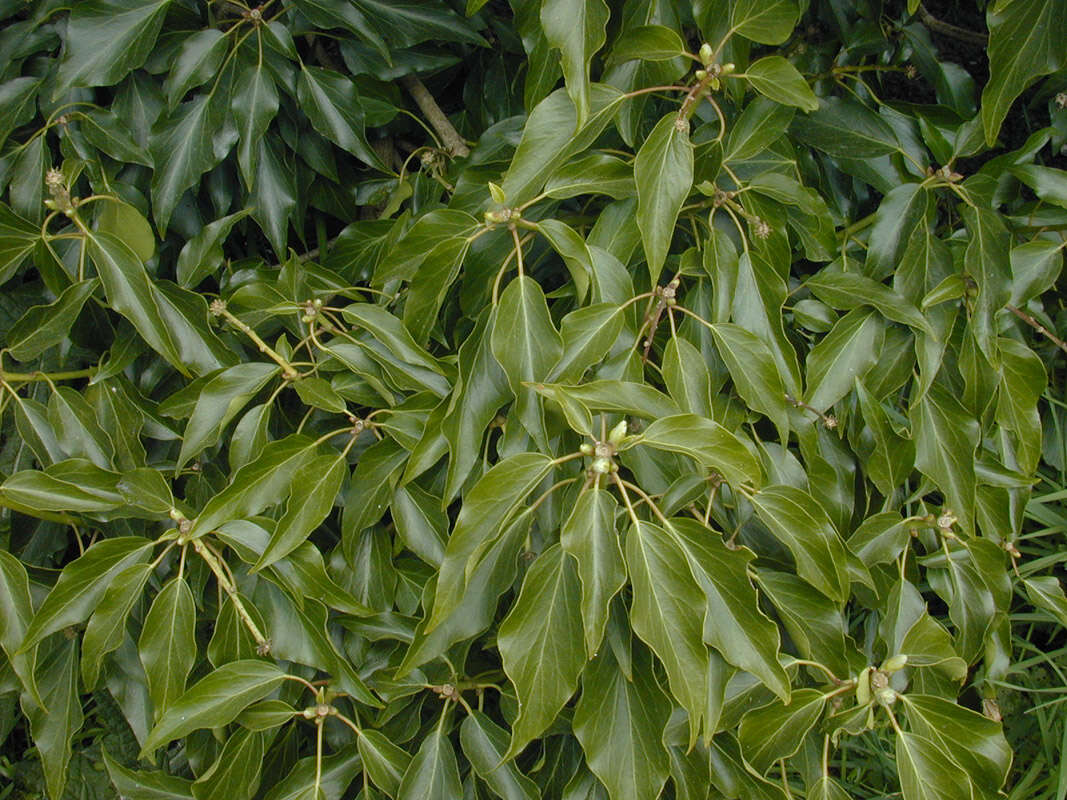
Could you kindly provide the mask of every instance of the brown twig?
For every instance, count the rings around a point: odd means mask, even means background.
[[[1046,328],[1036,319],[1031,315],[1020,309],[1012,305],[1006,307],[1014,314],[1044,336],[1067,354],[1067,343],[1056,336]]]
[[[463,139],[456,130],[421,80],[413,75],[407,75],[400,78],[400,82],[413,98],[428,121],[443,142],[447,151],[454,156],[466,157],[471,153]]]
[[[918,8],[918,15],[923,24],[936,33],[968,43],[984,47],[988,44],[988,35],[959,27],[943,21],[930,14],[921,3]]]

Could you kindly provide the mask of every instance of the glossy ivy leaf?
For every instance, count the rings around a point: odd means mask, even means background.
[[[70,20],[69,40],[71,44],[61,64],[57,81],[59,88],[75,86],[103,86],[115,84],[131,70],[141,66],[151,52],[171,0],[90,0],[79,5]]]
[[[19,560],[5,550],[0,552],[0,625],[0,647],[22,684],[35,702],[42,703],[33,675],[36,653],[33,649],[20,654],[19,649],[34,613],[29,578],[25,568]]]
[[[21,696],[22,711],[28,719],[30,731],[40,756],[48,794],[60,798],[67,783],[67,770],[72,752],[72,740],[81,727],[84,719],[78,688],[78,652],[76,638],[62,636],[39,661],[35,670],[41,704],[37,703],[28,693]]]
[[[93,278],[71,284],[53,303],[31,307],[10,327],[6,335],[6,351],[17,361],[30,361],[52,347],[63,342],[87,301],[100,285],[99,279]]]
[[[801,141],[836,157],[865,159],[890,154],[899,149],[899,141],[893,129],[880,116],[854,100],[832,97],[821,99],[819,109],[806,116],[796,117],[793,121],[791,129]]]
[[[40,230],[38,226],[22,217],[5,204],[0,204],[0,281],[5,283],[13,276],[40,241]]]
[[[990,81],[982,91],[981,114],[986,143],[991,146],[996,140],[1002,123],[1015,99],[1035,78],[1061,68],[1064,63],[1064,54],[1057,44],[1067,32],[1067,24],[1052,0],[1032,0],[1011,5],[1001,4],[991,9],[988,16],[990,35],[988,49],[990,64]]]
[[[453,747],[444,727],[448,717],[447,711],[442,716],[440,722],[430,734],[424,738],[418,752],[411,761],[397,790],[397,800],[447,800],[460,796],[462,792],[458,765]]]
[[[250,213],[249,208],[218,219],[208,224],[183,246],[178,256],[176,269],[177,281],[183,288],[191,288],[196,286],[208,275],[212,273],[222,264],[224,256],[222,246],[234,225]]]
[[[199,728],[224,726],[230,722],[249,705],[264,698],[281,684],[286,676],[277,665],[259,660],[242,660],[225,664],[199,680],[166,709],[142,745],[142,753],[147,754],[158,748]]]
[[[791,756],[799,749],[804,738],[819,720],[826,703],[823,693],[815,689],[799,689],[793,692],[788,706],[779,700],[761,708],[748,712],[742,719],[738,732],[738,738],[746,761],[759,772],[764,772],[777,760]]]
[[[116,574],[103,594],[86,627],[82,641],[81,664],[82,679],[86,687],[91,689],[96,687],[104,657],[119,647],[126,632],[127,619],[133,608],[143,598],[143,589],[154,569],[150,563],[134,563]]]
[[[567,90],[577,110],[577,126],[582,127],[589,115],[590,110],[589,89],[589,75],[590,61],[606,40],[605,28],[609,18],[609,10],[603,0],[542,0],[540,18],[545,37],[551,46],[560,50],[562,67]]]
[[[780,44],[788,38],[796,24],[799,16],[799,9],[793,0],[772,0],[766,3],[755,0],[745,0],[729,3],[724,0],[702,0],[693,11],[704,31],[715,30],[721,19],[729,20],[729,34],[735,33],[760,44]]]
[[[794,106],[808,112],[819,110],[819,102],[810,88],[795,66],[781,56],[767,56],[751,64],[745,71],[745,76],[756,91],[770,99],[788,106]]]
[[[598,488],[582,492],[560,530],[560,543],[564,551],[576,560],[578,575],[581,581],[581,611],[587,657],[592,658],[601,644],[608,618],[610,600],[625,585],[626,573],[615,521],[619,506],[611,494]]]
[[[267,507],[281,502],[291,491],[296,473],[315,456],[315,442],[300,434],[294,434],[281,440],[268,444],[257,458],[240,469],[226,488],[209,500],[194,520],[188,534],[188,538],[198,538],[230,520],[251,517]]]
[[[193,782],[192,791],[196,800],[249,800],[257,792],[265,749],[263,734],[245,729],[238,729],[226,741],[213,764]]]
[[[346,77],[333,71],[316,67],[303,66],[299,74],[298,97],[302,109],[318,132],[336,144],[359,158],[366,164],[384,170],[384,166],[366,138],[364,116],[355,84]]]
[[[427,628],[432,631],[459,603],[475,563],[474,557],[495,540],[518,506],[549,473],[552,467],[551,459],[538,453],[520,453],[502,461],[489,470],[468,492],[445,549],[445,557],[438,574],[436,597]]]
[[[672,59],[684,53],[686,48],[680,36],[672,29],[663,25],[640,25],[626,30],[613,44],[608,63],[617,63],[634,59],[657,61]]]
[[[66,627],[84,622],[96,608],[114,578],[129,566],[148,559],[153,543],[141,537],[127,536],[99,541],[63,569],[58,580],[38,609],[27,627],[19,649],[25,652],[49,635]]]
[[[766,487],[750,497],[758,516],[777,538],[789,548],[796,560],[798,573],[831,599],[841,602],[848,597],[849,583],[846,566],[845,546],[822,507],[809,493],[791,486],[779,485]]]
[[[543,733],[575,691],[580,673],[586,661],[580,604],[581,588],[575,564],[561,548],[553,546],[539,556],[524,579],[522,590],[511,611],[500,624],[497,640],[505,671],[515,686],[520,711],[512,727],[512,738],[508,750],[509,758],[519,753],[530,741]],[[527,658],[530,652],[542,653],[542,658]]]
[[[504,800],[537,800],[541,796],[536,784],[520,772],[513,761],[505,760],[509,739],[507,731],[497,725],[482,712],[476,710],[464,719],[460,729],[460,741],[464,755],[470,762],[473,769],[495,794]]]
[[[115,760],[105,748],[103,752],[103,760],[110,779],[117,790],[122,794],[130,797],[139,796],[152,798],[152,800],[192,800],[191,780],[168,775],[158,770],[144,771],[127,768]]]
[[[690,745],[695,741],[700,731],[707,698],[706,674],[708,667],[708,650],[702,639],[702,617],[692,612],[706,606],[703,594],[690,569],[686,554],[670,534],[657,524],[641,522],[630,529],[626,538],[626,561],[633,591],[633,602],[630,616],[634,632],[651,647],[665,667],[672,693],[689,715]]]
[[[650,655],[642,646],[634,649],[633,680],[627,680],[608,648],[589,663],[583,674],[582,695],[575,710],[574,731],[584,751],[590,768],[607,788],[611,800],[633,797],[657,797],[669,774],[669,758],[662,741],[662,732],[670,715],[670,701],[656,682]]]
[[[917,733],[900,731],[896,735],[896,758],[903,798],[907,800],[947,800],[958,797],[962,789],[973,795],[974,785],[967,773],[933,741]]]
[[[164,585],[153,601],[146,617],[138,645],[141,661],[144,666],[151,699],[159,715],[185,692],[187,678],[197,660],[197,648],[195,634],[195,600],[191,589],[183,578],[176,577]]]
[[[650,424],[640,435],[640,443],[659,449],[685,454],[693,458],[704,467],[718,473],[732,485],[757,485],[761,482],[762,474],[757,462],[740,438],[715,422],[692,414],[663,417]]]
[[[675,113],[669,113],[660,120],[640,148],[634,163],[634,169],[638,195],[637,224],[642,234],[642,242],[652,284],[656,286],[671,242],[679,211],[692,186],[694,170],[693,147],[689,138],[689,122]]]
[[[1024,579],[1027,595],[1034,604],[1052,614],[1063,626],[1067,628],[1067,597],[1058,578],[1054,576],[1041,576]]]
[[[378,730],[364,729],[358,736],[358,749],[367,775],[373,784],[391,797],[398,798],[398,791],[402,780],[413,758],[408,753],[393,743]]]
[[[878,362],[883,343],[884,325],[880,317],[869,311],[853,311],[838,320],[831,331],[809,352],[806,363],[806,403],[819,413],[824,413],[850,392],[856,380],[862,380],[870,369]]]
[[[720,323],[712,326],[711,330],[719,353],[726,365],[737,392],[749,406],[767,415],[776,426],[783,442],[788,439],[789,423],[789,408],[783,383],[778,371],[770,348],[758,337],[741,326],[730,323]]]
[[[778,659],[780,638],[777,626],[759,609],[757,595],[748,574],[755,555],[745,548],[729,549],[717,533],[691,519],[677,518],[672,521],[671,531],[684,550],[694,575],[705,596],[707,607],[703,623],[703,639],[730,663],[757,676],[784,701],[790,697],[789,680]]]

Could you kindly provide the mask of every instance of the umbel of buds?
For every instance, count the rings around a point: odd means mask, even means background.
[[[46,206],[53,210],[61,212],[69,216],[74,212],[74,205],[72,200],[62,172],[53,168],[46,172],[45,183],[51,198],[44,201]]]

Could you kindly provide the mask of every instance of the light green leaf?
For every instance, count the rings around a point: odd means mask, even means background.
[[[660,120],[639,149],[634,165],[638,197],[637,224],[642,234],[642,241],[652,284],[656,285],[670,246],[679,212],[692,187],[694,164],[693,147],[689,139],[689,122],[671,111]]]
[[[912,429],[916,450],[916,466],[940,488],[945,496],[945,504],[958,518],[961,529],[968,534],[974,529],[973,513],[976,483],[974,457],[980,438],[979,425],[956,398],[938,384],[934,384],[910,410]]]
[[[250,517],[285,499],[291,490],[296,473],[314,457],[314,441],[300,434],[293,434],[281,440],[269,443],[256,459],[237,471],[228,485],[210,500],[195,519],[187,535],[189,539],[198,538],[230,520]]]
[[[1050,575],[1023,579],[1027,594],[1032,603],[1050,613],[1063,627],[1067,628],[1067,597],[1058,578]]]
[[[169,775],[161,771],[137,771],[118,764],[105,748],[102,752],[108,774],[115,788],[122,796],[144,800],[193,800],[190,780]]]
[[[225,664],[202,678],[166,709],[162,716],[150,732],[142,748],[142,755],[146,755],[158,748],[199,728],[220,727],[234,720],[246,707],[268,695],[282,683],[286,675],[274,664],[258,660],[242,660]]]
[[[280,559],[302,544],[307,538],[326,518],[332,510],[348,472],[346,456],[340,454],[317,456],[299,469],[293,481],[293,489],[288,501],[285,513],[277,523],[269,544],[253,568],[256,572]]]
[[[407,770],[412,759],[408,753],[393,743],[378,730],[363,729],[358,737],[358,747],[367,775],[373,784],[391,797],[397,797],[402,778]]]
[[[579,578],[574,564],[561,548],[553,546],[539,556],[524,579],[522,590],[511,611],[500,624],[497,641],[505,671],[515,687],[519,705],[518,716],[512,727],[512,737],[507,756],[512,758],[548,727],[577,688],[578,678],[586,661],[583,639]],[[530,658],[531,653],[541,654],[538,658]]]
[[[34,745],[39,755],[49,797],[62,797],[67,781],[67,770],[72,751],[72,739],[82,726],[83,714],[78,682],[78,651],[76,638],[59,636],[59,641],[39,661],[35,670],[37,683],[42,701],[40,705],[27,693],[21,695],[21,709],[28,721]]]
[[[767,56],[751,64],[745,71],[745,76],[757,92],[776,102],[811,112],[819,109],[819,101],[794,65],[781,56]]]
[[[96,607],[86,627],[82,642],[81,672],[83,681],[87,689],[95,689],[104,657],[119,647],[126,633],[126,621],[135,604],[142,599],[143,588],[154,569],[150,563],[134,563],[115,575]]]
[[[260,733],[245,729],[238,729],[226,741],[214,762],[191,786],[195,800],[250,800],[259,787],[259,780],[265,752],[264,736]]]
[[[954,761],[932,740],[916,733],[900,731],[896,737],[896,761],[904,800],[959,800],[962,791],[965,796],[973,796],[973,784],[966,771]]]

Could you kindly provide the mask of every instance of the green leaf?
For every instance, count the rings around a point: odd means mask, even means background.
[[[858,272],[851,271],[847,272],[837,269],[835,264],[822,270],[807,280],[806,285],[816,296],[835,309],[850,310],[867,304],[876,309],[887,319],[904,324],[928,334],[934,335],[930,323],[914,304],[898,292]]]
[[[679,336],[672,336],[664,351],[661,366],[664,380],[669,392],[683,410],[698,416],[712,417],[713,382],[702,353],[687,340]]]
[[[706,706],[707,689],[708,651],[702,640],[702,615],[698,613],[706,604],[703,594],[692,574],[686,553],[666,530],[652,523],[641,522],[630,529],[626,538],[626,561],[634,592],[630,616],[634,632],[651,647],[665,667],[672,694],[689,716],[690,743],[695,742]]]
[[[608,647],[587,666],[582,679],[582,695],[576,707],[573,726],[590,768],[607,788],[611,800],[658,797],[669,773],[669,757],[661,739],[670,714],[671,702],[656,682],[651,658],[645,648],[636,646],[633,655],[633,680],[627,680]]]
[[[87,0],[77,4],[71,13],[66,38],[68,43],[57,79],[57,88],[68,88],[74,86],[105,86],[117,83],[129,72],[143,64],[151,52],[163,22],[170,0]]]
[[[158,166],[153,172],[151,188],[153,213],[161,236],[165,237],[171,216],[185,191],[195,186],[203,174],[218,165],[236,142],[237,130],[227,123],[229,93],[215,87],[210,93],[197,95],[160,118],[153,127],[149,144],[153,162]]]
[[[673,112],[664,116],[656,125],[639,150],[634,163],[634,170],[638,197],[637,224],[642,234],[642,241],[652,284],[656,285],[670,246],[679,212],[692,187],[694,164],[693,145],[689,142],[689,122]]]
[[[282,558],[304,542],[307,538],[326,518],[332,510],[347,472],[347,459],[343,454],[319,456],[308,462],[296,473],[293,482],[293,489],[288,501],[285,513],[277,523],[269,544],[253,568],[258,571]]]
[[[167,582],[154,599],[145,619],[138,646],[141,661],[144,666],[150,694],[157,716],[162,713],[185,691],[187,678],[197,659],[197,647],[195,633],[196,610],[193,594],[184,578],[176,577]]]
[[[149,167],[153,166],[152,159],[146,147],[131,134],[127,121],[111,110],[101,108],[92,110],[80,117],[80,129],[90,143],[106,154],[119,161],[126,161]]]
[[[654,61],[672,60],[686,52],[686,45],[676,31],[663,25],[640,25],[625,30],[614,43],[607,61],[608,66],[636,59]]]
[[[913,441],[902,437],[894,431],[884,407],[869,391],[858,378],[855,387],[862,415],[873,440],[873,450],[866,460],[866,470],[869,477],[884,495],[889,496],[897,487],[901,485],[914,467],[915,445]]]
[[[1062,207],[1067,207],[1067,171],[1033,164],[1025,164],[1010,167],[1008,171],[1032,189],[1037,196],[1044,201],[1053,203]]]
[[[565,90],[557,90],[542,100],[531,112],[522,132],[522,137],[500,186],[511,204],[520,204],[535,196],[558,167],[589,147],[611,121],[623,97],[619,90],[602,84],[591,84],[589,93],[590,111],[587,122],[579,129],[576,106]]]
[[[536,486],[547,476],[552,468],[552,460],[539,453],[519,453],[503,460],[487,472],[467,493],[445,549],[445,557],[438,574],[436,598],[427,628],[432,631],[459,603],[475,563],[472,557],[482,551],[485,544],[495,540],[516,509]]]
[[[39,226],[15,213],[9,206],[0,202],[0,285],[7,282],[18,270],[27,256],[33,251],[41,237]]]
[[[285,678],[285,673],[272,663],[258,660],[242,660],[225,664],[202,678],[166,709],[157,723],[152,729],[142,747],[142,757],[159,748],[200,728],[220,727],[232,721],[249,705],[264,698],[278,687]]]
[[[736,33],[757,43],[770,45],[781,44],[791,35],[798,21],[799,10],[793,0],[739,0],[728,4],[729,11],[730,33]],[[706,3],[709,10],[720,10],[724,4],[720,2]],[[706,27],[702,17],[701,26]]]
[[[21,76],[5,81],[0,87],[0,112],[3,120],[0,124],[0,146],[5,142],[12,131],[29,121],[36,113],[38,91],[42,82],[41,77]]]
[[[607,622],[610,601],[625,584],[626,573],[615,523],[618,506],[612,494],[599,489],[592,489],[582,493],[561,528],[560,541],[562,549],[576,559],[578,575],[581,581],[581,613],[585,635],[586,654],[589,659],[595,655],[603,638]]]
[[[1005,783],[1012,760],[1012,752],[1005,738],[1000,724],[942,697],[907,692],[901,696],[913,732],[934,742],[952,757],[973,778],[975,785],[997,791]]]
[[[1033,604],[1049,612],[1063,626],[1067,629],[1067,598],[1058,578],[1054,576],[1040,576],[1024,579],[1024,583],[1028,597]]]
[[[544,437],[541,407],[535,392],[523,384],[545,380],[562,355],[563,347],[562,339],[551,318],[544,295],[538,283],[528,276],[520,276],[509,284],[501,296],[491,336],[492,352],[505,374],[516,398],[516,408],[520,421],[535,440]]]
[[[1065,63],[1062,43],[1067,37],[1067,21],[1055,0],[1015,0],[1011,2],[1000,2],[989,8],[987,15],[989,34],[988,55],[991,75],[982,93],[980,113],[987,146],[995,143],[1003,121],[1014,101],[1035,78],[1059,70]]]
[[[6,499],[5,505],[17,504],[24,513],[30,513],[34,510],[47,511],[69,511],[90,513],[114,511],[124,505],[124,499],[118,488],[119,474],[102,469],[85,459],[77,458],[58,462],[42,471],[26,470],[14,474],[0,486],[0,495]]]
[[[191,785],[192,781],[183,778],[171,776],[159,771],[137,771],[125,767],[119,763],[104,749],[102,753],[108,774],[115,788],[122,796],[142,798],[146,800],[193,800]]]
[[[892,128],[880,116],[854,100],[833,97],[820,99],[820,108],[807,116],[794,118],[791,129],[800,141],[825,152],[834,157],[860,159],[867,159],[890,154],[900,149],[899,141]]]
[[[671,531],[685,552],[694,575],[705,596],[707,607],[703,622],[703,639],[720,653],[726,661],[753,674],[784,700],[790,697],[789,679],[778,660],[780,636],[776,625],[759,609],[757,594],[749,578],[750,566],[756,555],[746,548],[730,549],[717,533],[690,519],[678,518],[672,521]]]
[[[172,108],[192,89],[201,85],[216,74],[229,46],[229,40],[223,32],[215,28],[207,28],[191,34],[182,41],[175,60],[164,81],[163,87],[168,106]]]
[[[95,609],[86,627],[82,642],[81,672],[83,681],[87,689],[95,689],[104,657],[119,647],[126,633],[126,621],[133,608],[142,598],[143,589],[154,568],[150,563],[134,563],[114,576]]]
[[[751,64],[745,71],[745,76],[757,92],[772,100],[785,105],[796,107],[808,112],[819,110],[819,101],[794,65],[781,56],[767,56]]]
[[[156,238],[147,219],[135,208],[127,203],[116,200],[108,200],[102,204],[97,218],[96,227],[99,232],[111,234],[120,239],[132,250],[141,261],[148,261],[156,252]]]
[[[408,753],[393,743],[378,730],[363,729],[358,737],[358,748],[367,775],[373,784],[391,797],[397,797],[402,778],[407,770],[412,759]]]
[[[691,457],[706,468],[717,472],[733,486],[739,486],[743,484],[758,485],[763,477],[757,461],[741,439],[716,422],[691,414],[682,414],[658,419],[649,425],[640,435],[639,442],[654,448],[680,453]]]
[[[341,797],[363,767],[356,745],[348,745],[329,755],[325,755],[320,759],[313,755],[300,759],[282,780],[272,785],[270,789],[264,796],[264,800],[327,800],[334,797]],[[319,790],[317,798],[312,791],[317,783]]]
[[[460,729],[460,742],[464,754],[479,777],[486,782],[494,793],[504,800],[539,800],[541,795],[536,784],[520,772],[514,761],[504,760],[508,749],[509,734],[480,711],[476,710],[464,719]]]
[[[808,354],[806,365],[807,404],[819,413],[824,413],[849,393],[857,380],[862,380],[868,371],[878,362],[882,348],[884,325],[880,317],[869,311],[854,310],[838,320],[831,331],[816,344]]]
[[[245,65],[238,75],[233,89],[232,108],[237,123],[239,138],[238,151],[238,161],[246,186],[252,187],[255,180],[260,142],[279,109],[279,94],[270,71],[261,63]]]
[[[35,702],[42,702],[33,676],[36,652],[18,652],[34,613],[28,574],[21,562],[7,550],[0,550],[0,648],[25,688]]]
[[[849,581],[846,566],[846,549],[822,506],[806,491],[787,485],[777,485],[764,488],[750,497],[756,513],[776,538],[788,547],[796,560],[798,573],[829,598],[842,602],[849,596]]]
[[[191,288],[196,286],[205,278],[215,272],[222,263],[224,258],[222,246],[234,225],[250,213],[250,209],[245,209],[236,213],[219,218],[206,225],[184,244],[178,256],[176,268],[177,281],[183,288]]]
[[[99,604],[112,580],[130,565],[148,560],[153,543],[141,537],[128,536],[102,540],[86,550],[84,554],[65,566],[56,583],[40,606],[27,628],[19,649],[24,653],[49,635],[66,627],[84,622]]]
[[[355,84],[342,74],[330,70],[303,65],[301,69],[298,82],[298,100],[301,108],[318,132],[371,167],[386,171],[379,157],[367,140],[364,127],[364,115]]]
[[[39,755],[49,797],[62,797],[67,781],[67,770],[72,752],[72,739],[82,726],[83,715],[78,683],[77,640],[71,637],[62,637],[40,661],[35,671],[42,704],[38,705],[28,693],[21,696],[22,711],[28,720],[34,745]]]
[[[743,161],[756,155],[778,140],[787,130],[795,114],[794,109],[763,97],[758,97],[747,104],[738,119],[728,128],[723,157],[724,162]]]
[[[86,236],[86,250],[96,267],[110,305],[131,321],[143,339],[178,370],[187,375],[191,373],[204,374],[233,362],[234,357],[207,326],[207,307],[203,298],[173,286],[169,288],[152,280],[135,253],[122,241],[107,233],[96,233]]]
[[[397,792],[397,800],[450,800],[461,796],[462,792],[458,766],[452,744],[443,728],[448,716],[447,707],[438,726],[423,739],[418,751],[405,772]]]
[[[251,362],[236,365],[223,370],[211,378],[202,388],[197,398],[195,407],[184,432],[180,453],[174,467],[176,473],[180,472],[188,461],[216,443],[229,423],[270,379],[279,372],[279,367],[273,363]]]
[[[738,737],[745,759],[759,772],[763,774],[776,760],[791,757],[800,747],[804,738],[817,722],[826,704],[824,693],[814,689],[797,689],[792,694],[788,705],[779,699],[766,706],[749,712],[742,718],[738,731]]]
[[[195,519],[187,535],[188,539],[198,538],[230,520],[251,517],[268,507],[284,500],[290,492],[297,472],[314,457],[314,442],[303,435],[293,434],[281,440],[269,443],[257,458],[237,471],[229,484],[209,501]]]
[[[968,534],[973,530],[973,513],[976,481],[974,457],[980,438],[979,425],[956,398],[938,384],[934,384],[911,409],[910,414],[916,453],[916,466],[943,491],[946,505],[958,518],[961,529]]]
[[[262,734],[245,729],[239,729],[228,738],[214,762],[191,786],[196,800],[249,800],[257,791],[265,750],[264,738]]]
[[[512,738],[507,752],[510,759],[548,727],[577,688],[578,678],[586,661],[583,639],[580,599],[581,589],[575,565],[560,547],[553,546],[540,555],[528,572],[519,596],[507,617],[500,624],[497,641],[505,671],[515,687],[519,705],[518,716],[512,727]],[[529,653],[540,653],[540,658],[530,658]]]
[[[584,125],[590,113],[589,86],[589,70],[591,58],[606,42],[606,27],[610,14],[608,6],[601,0],[542,0],[540,18],[544,34],[551,47],[560,49],[562,67],[567,90],[577,110],[577,127]]]
[[[17,361],[30,361],[51,347],[64,341],[86,302],[100,284],[97,278],[71,284],[52,304],[32,306],[8,329],[6,336],[6,351]]]
[[[784,387],[770,348],[757,336],[739,325],[727,322],[722,322],[711,326],[711,332],[715,339],[715,345],[725,363],[738,394],[750,407],[767,415],[778,430],[783,442],[789,438],[789,408]]]
[[[1007,303],[1011,295],[1010,238],[1008,231],[998,214],[989,209],[964,207],[960,210],[971,237],[965,253],[967,272],[977,285],[978,293],[972,317],[972,325],[976,342],[987,357],[995,360],[995,341],[997,332],[994,317]]]
[[[973,785],[967,773],[933,741],[917,733],[900,731],[896,737],[896,761],[904,800],[949,800],[960,797],[960,792],[973,793]]]
[[[618,339],[626,317],[618,305],[610,303],[596,303],[571,311],[561,320],[560,331],[564,351],[550,372],[550,380],[579,381],[587,369],[601,361]]]

